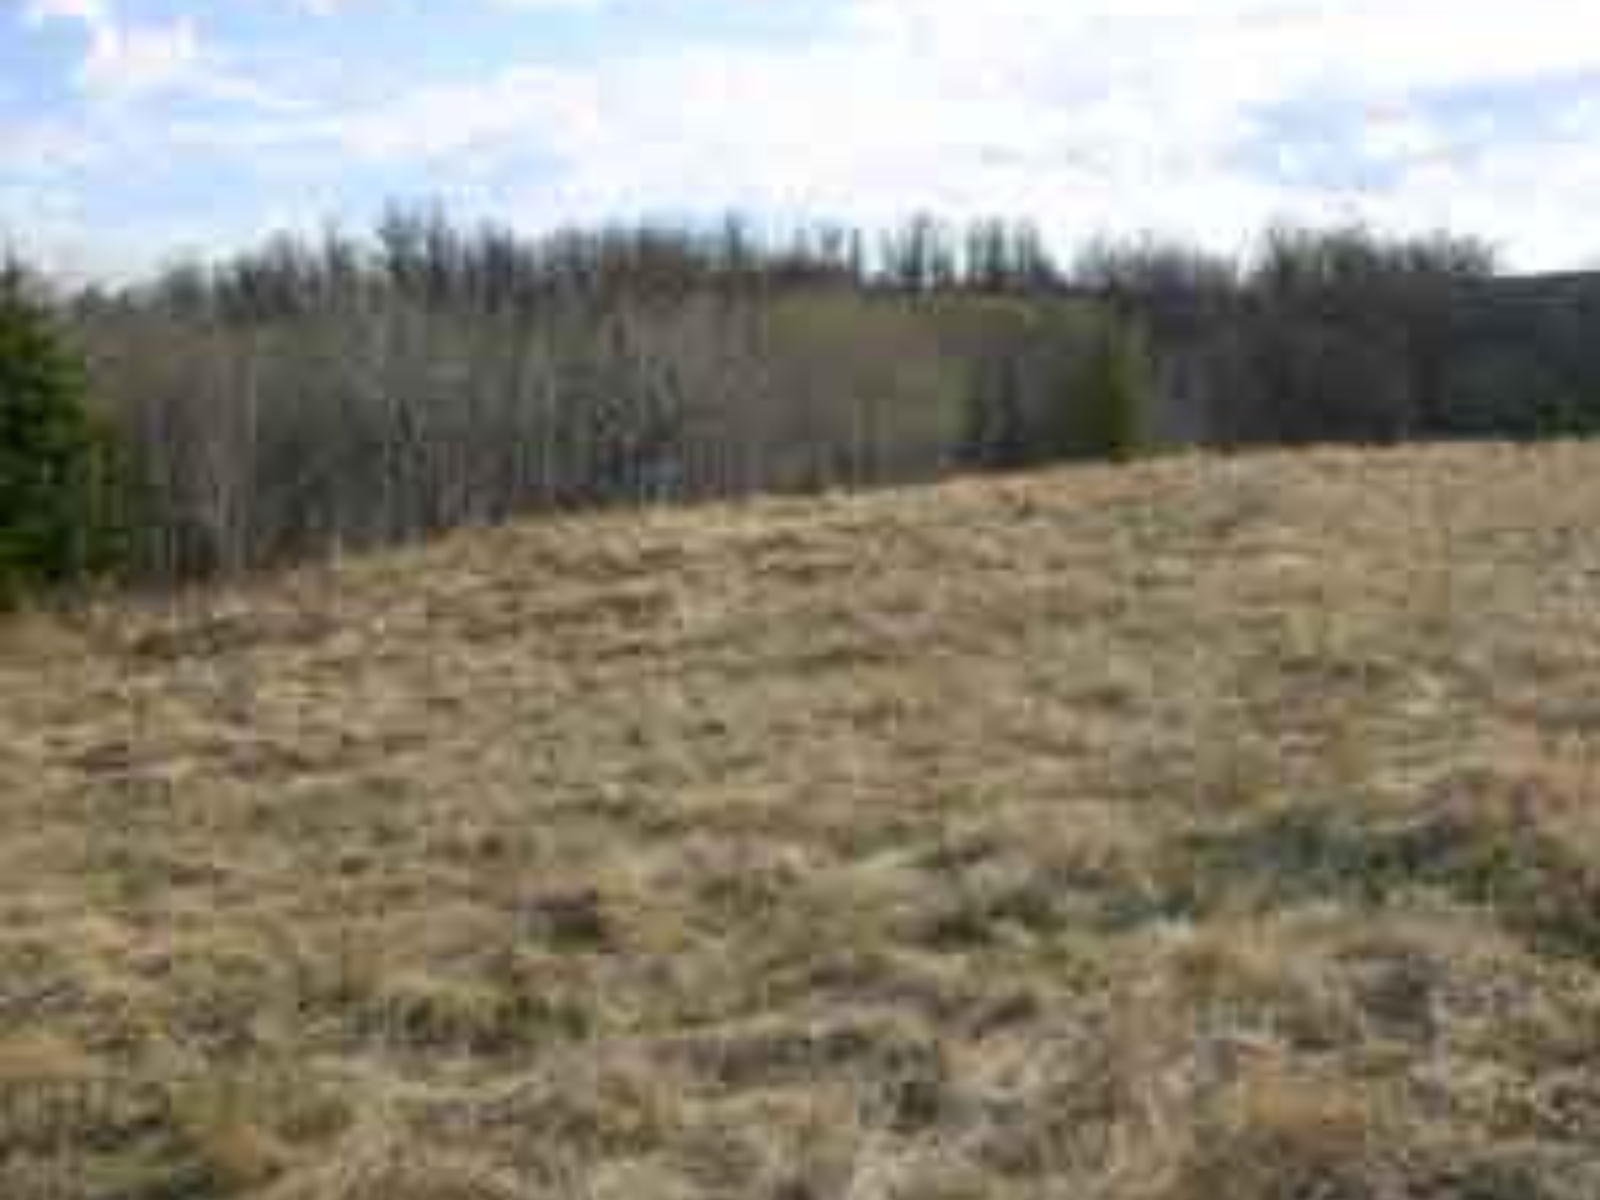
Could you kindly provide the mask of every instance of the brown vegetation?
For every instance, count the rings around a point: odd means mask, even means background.
[[[1083,1197],[1089,1200],[1580,1200],[1600,1194],[1600,533],[1600,450],[1560,445],[1166,460],[1123,471],[1091,469],[864,496],[548,520],[312,569],[245,589],[6,619],[0,640],[0,1194],[23,1197],[465,1200],[534,1197]]]

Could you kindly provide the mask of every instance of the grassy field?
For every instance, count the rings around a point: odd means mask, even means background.
[[[0,1195],[149,1200],[226,1195],[301,1200],[1081,1198],[1119,1200],[1595,1200],[1600,1175],[1600,448],[1557,446],[1174,459],[1125,471],[1084,470],[876,495],[535,523],[215,593],[0,623]]]

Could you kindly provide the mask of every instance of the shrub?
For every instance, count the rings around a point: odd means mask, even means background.
[[[968,348],[970,371],[960,460],[985,469],[1010,470],[1075,458],[1131,459],[1144,445],[1149,385],[1144,337],[1120,316],[1100,304],[1040,302],[1002,313],[991,310],[981,333]]]
[[[67,350],[51,327],[43,308],[29,297],[20,272],[11,267],[0,280],[0,605],[14,603],[25,590],[79,580],[111,566],[119,542],[113,531],[112,442],[87,407],[83,367]]]
[[[1124,321],[1108,318],[1090,345],[1072,400],[1074,434],[1069,440],[1072,454],[1117,462],[1128,462],[1148,449],[1150,442],[1150,375],[1147,346],[1140,330]]]

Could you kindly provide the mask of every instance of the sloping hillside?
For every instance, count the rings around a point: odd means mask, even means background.
[[[1081,1197],[1087,1200],[1593,1200],[1600,1178],[1600,447],[1446,449],[1166,462],[840,499],[529,524],[215,594],[0,624],[0,1195],[141,1198],[239,1195],[279,1199]]]

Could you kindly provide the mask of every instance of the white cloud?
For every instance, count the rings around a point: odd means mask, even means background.
[[[201,42],[192,23],[184,20],[166,26],[149,28],[125,27],[113,28],[92,38],[89,52],[79,71],[79,81],[88,90],[102,96],[125,97],[155,93],[176,87],[195,77],[202,60]]]
[[[83,27],[89,44],[76,76],[80,88],[102,98],[124,100],[178,88],[202,74],[202,44],[192,21],[184,19],[161,25],[139,25],[123,18],[111,0],[28,0],[24,15],[33,25],[53,20],[74,21]]]
[[[1445,220],[1495,236],[1526,261],[1600,245],[1600,174],[1577,164],[1600,159],[1600,125],[1573,121],[1558,139],[1512,125],[1470,136],[1424,102],[1444,90],[1491,86],[1518,87],[1600,69],[1600,4],[1579,0],[1263,0],[845,0],[812,39],[783,46],[678,48],[555,75],[539,95],[503,96],[497,108],[508,143],[536,141],[560,160],[556,188],[541,180],[525,190],[528,214],[738,205],[885,219],[922,204],[952,213],[1023,212],[1069,240],[1097,230],[1160,228],[1227,246],[1278,214],[1318,219],[1364,215],[1405,226]],[[1368,148],[1399,168],[1392,182],[1372,190],[1328,181],[1291,183],[1244,152],[1267,135],[1272,110],[1292,103],[1369,128]],[[1534,209],[1518,201],[1517,176],[1552,181]],[[550,103],[552,93],[579,109],[580,119],[563,119]]]
[[[1102,231],[1163,230],[1229,247],[1276,215],[1314,219],[1357,215],[1408,228],[1444,222],[1499,239],[1525,264],[1574,259],[1600,239],[1600,111],[1560,115],[1536,127],[1510,119],[1469,125],[1434,100],[1463,88],[1537,88],[1554,80],[1592,78],[1588,93],[1600,98],[1600,5],[1588,0],[1162,0],[806,0],[805,34],[782,42],[706,33],[674,40],[665,34],[596,60],[489,63],[478,77],[414,82],[422,61],[392,64],[393,85],[382,94],[320,95],[314,107],[254,102],[249,116],[226,104],[198,123],[163,130],[222,155],[271,156],[324,180],[354,165],[441,181],[441,192],[469,179],[485,206],[530,225],[658,211],[749,210],[884,222],[921,206],[955,215],[994,212],[1032,216],[1064,243]],[[140,95],[176,86],[235,101],[271,93],[218,72],[189,22],[134,28],[108,0],[27,0],[32,19],[76,19],[90,34],[79,82],[97,95]],[[1281,113],[1287,108],[1340,123],[1349,170],[1340,172]],[[471,0],[479,6],[598,6],[607,0]],[[361,0],[285,0],[324,12]],[[1360,175],[1357,158],[1383,165],[1377,178]],[[772,11],[803,0],[767,0]]]
[[[598,10],[609,5],[612,0],[479,0],[479,2],[509,9],[536,10]],[[287,0],[292,6],[321,16],[326,16],[364,5],[374,4],[379,0]]]
[[[512,8],[528,10],[597,10],[608,5],[611,0],[489,0],[489,2],[504,8]]]
[[[109,0],[26,0],[24,11],[26,19],[33,23],[39,23],[51,19],[75,19],[90,25],[109,17]]]
[[[539,141],[558,128],[570,134],[584,129],[596,118],[599,105],[590,81],[580,74],[543,68],[513,68],[482,82],[418,88],[365,108],[312,122],[301,131],[337,143],[343,151],[366,159],[394,161],[435,159],[486,147],[512,147],[521,141]]]

